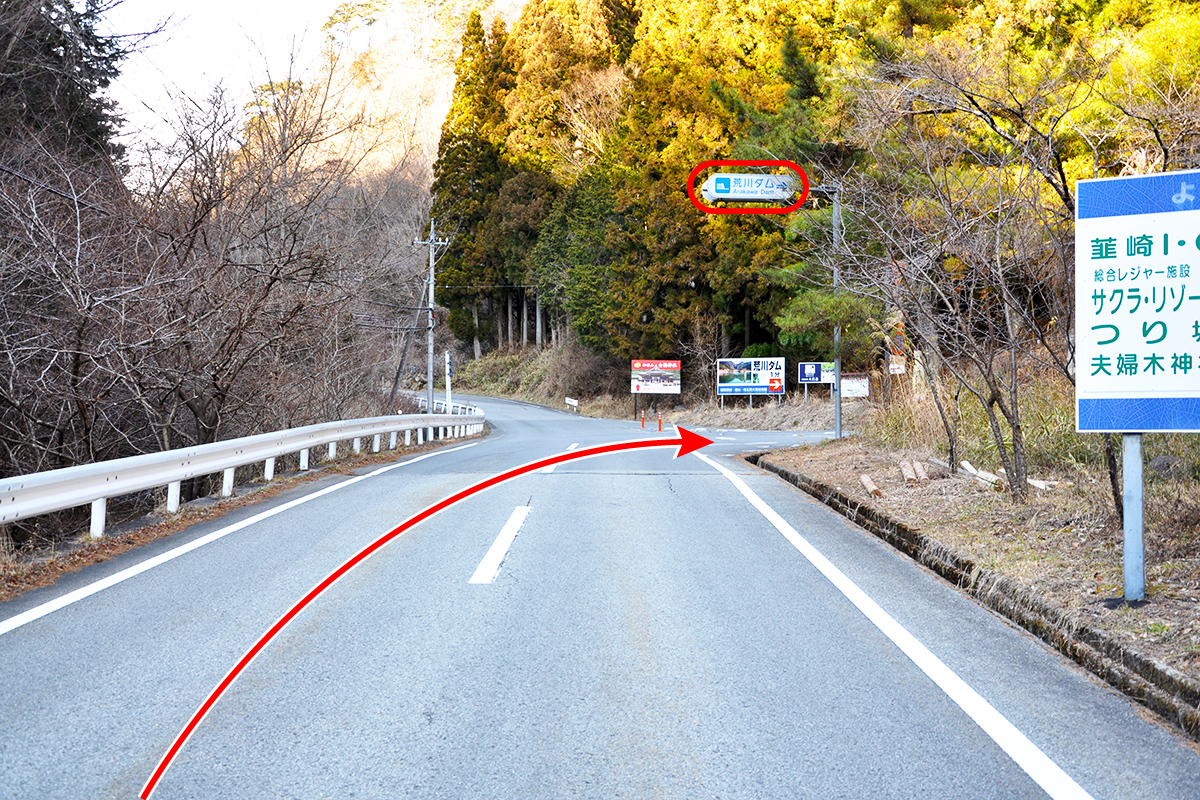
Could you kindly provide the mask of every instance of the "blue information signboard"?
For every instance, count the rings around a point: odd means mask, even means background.
[[[818,384],[825,383],[834,383],[835,376],[834,371],[834,362],[799,362],[797,382]]]
[[[1152,175],[1079,181],[1077,185],[1076,247],[1076,399],[1078,431],[1099,432],[1200,431],[1200,199],[1200,170]]]

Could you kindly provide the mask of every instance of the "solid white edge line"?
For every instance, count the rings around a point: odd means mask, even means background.
[[[548,474],[553,473],[557,464],[551,465],[540,470],[541,474]],[[578,447],[580,443],[573,443],[567,448],[567,452],[573,451]]]
[[[468,582],[472,584],[491,584],[498,574],[502,563],[518,533],[531,507],[527,506],[518,506],[514,510]]]
[[[1095,800],[1080,786],[1020,731],[825,557],[764,501],[735,473],[700,453],[692,453],[727,478],[756,509],[819,571],[953,701],[1023,770],[1054,800]]]
[[[0,636],[79,601],[228,535],[273,516],[323,496],[394,469],[412,464],[430,457],[453,452],[471,447],[480,442],[473,442],[454,448],[430,452],[399,463],[386,466],[361,476],[357,476],[296,499],[205,535],[185,544],[23,612],[0,622]]]

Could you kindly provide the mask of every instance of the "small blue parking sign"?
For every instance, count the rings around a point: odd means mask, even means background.
[[[797,379],[799,383],[812,383],[817,384],[834,382],[834,362],[801,362],[798,366],[798,372]]]

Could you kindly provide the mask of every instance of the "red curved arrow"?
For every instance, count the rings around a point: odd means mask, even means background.
[[[711,444],[708,439],[676,426],[678,438],[660,438],[626,441],[566,452],[520,466],[481,481],[458,492],[414,515],[355,554],[309,592],[273,625],[250,649],[226,676],[194,714],[173,743],[140,794],[141,800],[147,800],[172,761],[206,715],[229,686],[279,632],[285,627],[309,604],[352,569],[391,541],[421,522],[464,499],[524,474],[564,462],[625,450],[653,447],[677,447],[676,458]]]

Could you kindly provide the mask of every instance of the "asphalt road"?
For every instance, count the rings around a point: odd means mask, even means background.
[[[1033,639],[795,489],[732,458],[738,452],[794,445],[812,436],[697,429],[715,444],[679,459],[662,447],[567,462],[470,497],[392,542],[313,602],[254,660],[204,719],[154,790],[157,798],[893,798],[1200,798],[1200,757],[1194,747]],[[0,798],[136,798],[191,714],[265,630],[343,561],[417,511],[488,475],[567,450],[652,435],[633,422],[594,420],[509,402],[481,400],[494,433],[470,445],[455,444],[353,482],[334,475],[64,579],[0,607],[2,621],[269,509],[279,512],[29,622],[0,634]],[[324,489],[332,490],[293,507],[279,507]]]

